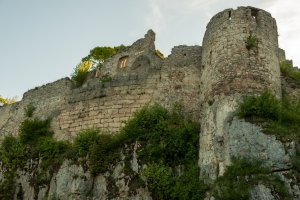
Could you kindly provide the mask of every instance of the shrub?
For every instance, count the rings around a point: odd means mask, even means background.
[[[20,140],[22,144],[34,144],[37,142],[38,138],[45,136],[52,136],[54,132],[50,131],[50,119],[45,120],[41,120],[36,118],[34,119],[27,119],[24,121],[22,123],[19,129],[19,133]]]
[[[2,142],[0,149],[0,159],[4,166],[5,166],[8,168],[16,169],[18,167],[22,166],[25,162],[25,149],[23,145],[18,138],[11,136],[6,136]]]
[[[38,152],[39,157],[43,159],[40,166],[42,170],[40,174],[38,174],[39,177],[44,174],[47,170],[50,174],[52,174],[57,170],[58,170],[63,161],[66,156],[65,154],[71,149],[71,145],[67,142],[63,141],[57,141],[55,140],[51,137],[40,137],[37,142],[36,146],[32,147],[34,151]],[[50,181],[50,178],[49,176],[47,180]]]
[[[259,96],[249,96],[245,97],[239,108],[238,115],[239,116],[246,119],[259,124],[264,128],[264,132],[267,133],[275,134],[284,138],[292,138],[300,141],[300,102],[291,102],[286,96],[281,100],[278,99],[273,95],[269,92],[264,92]]]
[[[9,200],[14,199],[15,195],[16,185],[16,180],[15,182],[16,176],[16,172],[10,170],[5,173],[4,174],[0,183],[0,199],[3,200]]]
[[[261,162],[253,160],[248,160],[244,158],[239,159],[233,159],[231,166],[227,167],[225,172],[223,176],[219,177],[216,181],[214,191],[214,195],[216,199],[225,200],[230,200],[234,199],[245,200],[249,199],[250,191],[253,187],[259,183],[262,183],[273,188],[278,195],[283,199],[292,199],[287,189],[284,184],[277,175],[272,174],[270,169],[262,166]]]
[[[208,189],[208,187],[203,181],[199,179],[200,170],[197,164],[192,164],[186,167],[185,166],[184,173],[180,176],[176,176],[175,179],[175,184],[172,190],[171,198],[173,199],[188,200],[195,200],[204,199],[206,195],[205,194],[205,193]]]
[[[254,36],[250,35],[245,41],[246,47],[248,50],[255,48],[259,47],[258,46],[258,40],[256,36]]]
[[[50,137],[40,137],[37,143],[37,147],[43,159],[54,159],[59,157],[67,151],[70,147],[70,146],[67,142],[63,141],[57,141]]]
[[[74,142],[74,147],[79,157],[83,157],[87,155],[89,151],[89,150],[93,143],[99,139],[100,135],[98,131],[94,130],[86,130],[81,132],[75,137]]]
[[[165,199],[169,200],[171,199],[178,200],[176,199],[185,200],[197,200],[205,198],[205,193],[208,188],[204,183],[204,182],[199,179],[199,167],[195,164],[191,165],[183,170],[183,174],[179,176],[172,172],[172,169],[166,166],[162,163],[157,164],[151,164],[144,170],[143,174],[146,179],[146,182],[149,189],[152,192],[154,199]]]
[[[298,82],[300,82],[300,70],[293,67],[291,62],[289,61],[281,61],[280,64],[280,69],[282,74],[291,78],[297,81]]]
[[[91,62],[89,61],[83,61],[77,65],[74,70],[74,72],[71,76],[71,79],[75,81],[77,87],[79,87],[86,81],[87,77],[89,71],[91,66]]]
[[[193,162],[197,159],[199,133],[200,129],[199,124],[191,122],[185,120],[183,113],[179,108],[175,108],[170,112],[164,108],[156,104],[149,106],[147,106],[135,114],[135,115],[126,125],[121,131],[123,135],[123,140],[130,142],[137,140],[143,144],[143,147],[139,153],[139,156],[142,161],[153,162],[157,162],[161,161],[170,167],[188,162]]]
[[[167,110],[159,105],[155,104],[151,106],[150,105],[146,106],[138,112],[134,114],[134,117],[127,122],[125,126],[121,131],[124,135],[126,139],[126,142],[132,142],[136,140],[145,140],[147,136],[151,135],[153,132],[153,135],[157,132],[162,132],[164,127],[163,126],[163,121],[165,121],[168,117],[169,119],[169,114]],[[154,139],[156,138],[153,136],[153,140]],[[159,140],[159,136],[157,139]]]
[[[171,193],[172,193],[171,189],[174,182],[171,170],[162,164],[153,164],[149,166],[144,170],[143,175],[145,176],[147,185],[149,189],[153,194],[154,199],[162,199],[160,200],[166,199],[170,199]]]
[[[106,134],[101,134],[92,144],[89,149],[89,167],[91,171],[92,174],[95,175],[99,173],[103,173],[107,171],[111,165],[115,163],[115,162],[120,156],[119,152],[120,152],[119,146],[116,145],[114,138],[114,136]]]
[[[260,96],[248,96],[244,97],[243,102],[240,106],[239,112],[238,115],[244,118],[256,116],[255,117],[265,118],[273,120],[279,120],[280,116],[281,108],[281,104],[279,100],[272,94],[270,92],[266,91],[267,92],[263,92]]]
[[[31,117],[32,117],[34,112],[36,109],[36,107],[31,103],[27,105],[24,110],[25,114],[25,116],[30,118]]]

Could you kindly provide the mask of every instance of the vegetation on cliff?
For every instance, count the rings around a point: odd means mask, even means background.
[[[292,66],[292,63],[289,61],[288,60],[280,62],[280,67],[281,73],[285,76],[287,76],[293,79],[299,83],[300,83],[300,69],[298,69]]]
[[[238,114],[241,117],[247,120],[252,122],[257,123],[263,127],[265,133],[275,134],[283,139],[296,139],[298,142],[300,138],[300,101],[294,103],[285,96],[283,96],[281,100],[275,97],[272,93],[268,92],[264,92],[258,96],[246,96],[243,101],[240,107]]]
[[[53,133],[50,129],[50,120],[40,120],[32,116],[27,118],[20,126],[20,132],[18,137],[8,136],[4,139],[2,146],[0,148],[0,159],[2,160],[5,173],[4,179],[0,184],[0,189],[1,199],[11,199],[16,191],[16,187],[17,169],[26,170],[26,165],[28,160],[35,160],[37,164],[35,172],[30,181],[33,186],[37,189],[40,184],[50,184],[51,176],[58,170],[64,159],[70,159],[79,164],[83,164],[94,175],[110,171],[115,164],[120,160],[121,152],[125,152],[124,147],[136,142],[138,142],[140,146],[137,152],[140,164],[144,164],[148,166],[138,179],[140,184],[144,184],[144,179],[156,199],[199,199],[203,198],[207,187],[198,177],[199,171],[197,164],[199,132],[199,124],[191,121],[185,117],[181,106],[176,105],[171,112],[157,104],[147,106],[139,111],[134,116],[119,133],[115,135],[102,133],[96,130],[87,130],[80,133],[75,137],[73,146],[69,142],[57,141],[52,137]],[[166,178],[161,180],[160,172],[168,172],[163,176]],[[129,165],[126,173],[132,173]]]
[[[125,148],[134,143],[138,143],[137,157],[140,165],[146,166],[133,180],[138,186],[146,184],[154,199],[204,199],[206,192],[212,193],[217,199],[248,199],[251,189],[256,185],[260,183],[267,185],[283,199],[291,199],[282,179],[273,174],[270,168],[265,167],[258,161],[240,158],[233,160],[232,165],[227,168],[223,176],[218,178],[213,184],[207,185],[199,177],[199,168],[197,164],[199,143],[199,124],[189,120],[181,106],[176,104],[171,112],[157,104],[146,106],[134,115],[126,124],[119,133],[115,135],[104,133],[98,130],[86,130],[79,133],[74,139],[74,144],[53,139],[53,133],[50,129],[50,119],[42,120],[32,117],[33,112],[28,115],[28,110],[35,110],[29,106],[24,110],[27,118],[21,125],[18,137],[6,136],[0,148],[0,157],[4,171],[3,178],[0,184],[0,199],[10,199],[15,195],[16,189],[17,169],[26,170],[27,160],[36,160],[36,170],[31,178],[30,182],[37,191],[40,184],[49,185],[53,174],[59,169],[64,159],[73,160],[76,164],[81,164],[95,176],[101,173],[111,172],[114,166],[125,156],[125,173],[133,173],[129,163],[132,155],[126,153]],[[240,107],[238,115],[261,125],[269,133],[276,134],[281,137],[286,137],[294,139],[299,142],[300,104],[292,104],[285,98],[279,100],[268,91],[259,96],[246,96]],[[294,161],[294,169],[299,171],[300,156],[298,148]]]

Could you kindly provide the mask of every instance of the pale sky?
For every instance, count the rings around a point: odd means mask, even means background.
[[[170,52],[172,47],[178,45],[201,45],[206,26],[212,16],[221,11],[228,8],[236,8],[240,6],[254,6],[270,12],[277,21],[279,32],[279,46],[285,50],[288,59],[293,59],[295,65],[300,67],[300,58],[297,54],[300,50],[300,4],[300,0],[167,0],[0,0],[0,94],[4,97],[12,97],[17,96],[20,100],[24,92],[28,90],[70,75],[76,65],[80,62],[81,58],[89,54],[89,50],[97,46],[116,46],[121,44],[129,45],[138,39],[144,36],[148,29],[153,29],[156,34],[156,48],[161,50],[167,56]]]

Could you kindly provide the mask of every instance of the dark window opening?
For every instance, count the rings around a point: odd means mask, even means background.
[[[212,51],[210,51],[209,61],[209,65],[211,65],[212,57]]]
[[[118,62],[118,67],[120,68],[124,68],[128,66],[128,60],[129,56],[124,56],[120,58]]]
[[[231,17],[231,11],[229,11],[229,20],[233,19]]]
[[[186,56],[186,53],[184,53],[183,56]]]
[[[251,15],[255,20],[257,17],[257,15],[259,10],[254,8],[251,8]]]

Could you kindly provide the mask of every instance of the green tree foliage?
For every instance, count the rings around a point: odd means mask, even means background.
[[[0,94],[0,105],[9,105],[15,103],[17,99],[17,97],[9,98],[3,98]]]
[[[94,60],[99,62],[102,63],[108,58],[115,54],[116,53],[116,49],[112,47],[96,47],[91,50],[90,51],[89,55],[83,58],[82,61],[87,61]]]
[[[79,87],[86,81],[88,74],[89,71],[91,67],[91,62],[89,61],[83,61],[77,65],[74,70],[73,75],[72,73],[71,78],[74,82],[75,81],[77,87]]]

